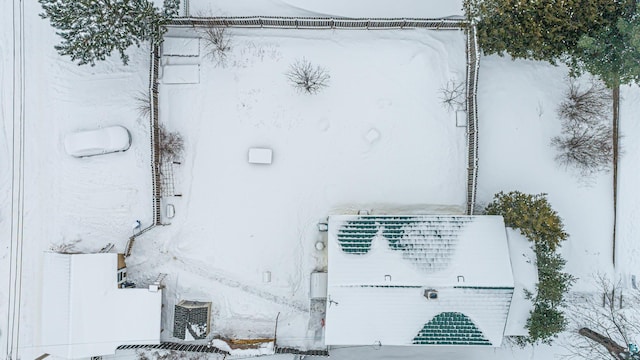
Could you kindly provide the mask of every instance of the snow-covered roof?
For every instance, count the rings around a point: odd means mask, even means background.
[[[117,271],[118,255],[111,253],[89,254],[69,254],[45,253],[44,260],[42,309],[42,344],[46,352],[63,358],[71,359],[114,354],[117,346],[127,344],[156,344],[160,343],[162,292],[153,292],[147,289],[137,289],[133,288],[121,289],[117,287]]]
[[[385,345],[501,345],[514,285],[504,223],[501,216],[333,216],[329,218],[328,249],[328,305],[326,319],[325,341],[327,345],[368,345],[378,343]],[[437,290],[437,299],[426,299],[425,290]]]
[[[518,230],[507,228],[507,236],[514,277],[514,294],[511,305],[507,325],[505,329],[505,336],[527,336],[526,321],[533,306],[532,300],[526,297],[525,290],[533,292],[538,281],[538,276],[536,264],[536,256],[531,242],[523,235]]]

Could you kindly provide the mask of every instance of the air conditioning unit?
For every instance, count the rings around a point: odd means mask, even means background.
[[[424,292],[424,297],[428,300],[437,300],[438,298],[438,291],[434,289],[425,289]]]

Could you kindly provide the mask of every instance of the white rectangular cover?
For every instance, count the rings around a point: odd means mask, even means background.
[[[195,57],[199,56],[200,51],[199,38],[173,37],[165,37],[162,46],[162,56],[178,56]]]
[[[248,155],[248,162],[258,164],[271,164],[272,160],[272,150],[264,148],[250,148]]]

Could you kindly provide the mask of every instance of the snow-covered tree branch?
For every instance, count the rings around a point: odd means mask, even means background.
[[[129,59],[125,53],[126,49],[133,45],[139,46],[142,42],[149,41],[157,45],[162,41],[163,30],[162,25],[178,12],[179,0],[164,0],[164,8],[160,10],[147,0],[38,0],[43,7],[44,13],[39,15],[43,18],[48,18],[62,40],[61,44],[54,46],[61,55],[69,55],[73,61],[77,61],[79,65],[89,64],[93,66],[96,61],[105,60],[115,49],[125,65]]]

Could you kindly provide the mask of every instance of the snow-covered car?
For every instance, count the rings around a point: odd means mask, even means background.
[[[98,129],[74,132],[66,135],[64,141],[65,151],[70,155],[76,157],[85,157],[110,153],[126,151],[131,146],[131,136],[128,130],[122,126],[117,125]]]

